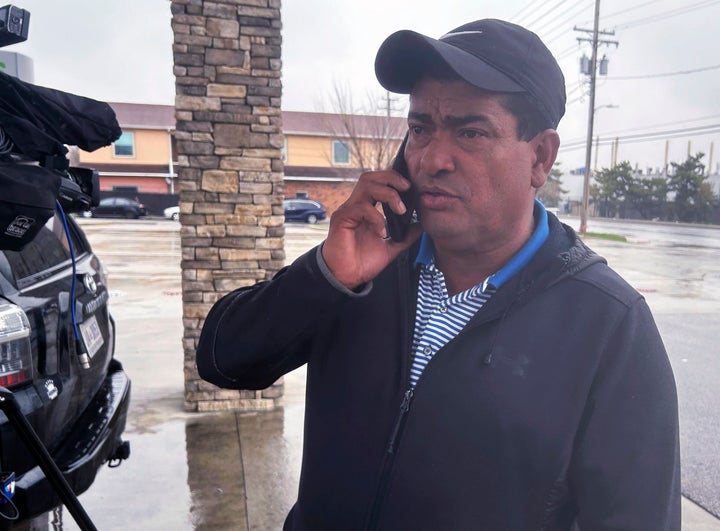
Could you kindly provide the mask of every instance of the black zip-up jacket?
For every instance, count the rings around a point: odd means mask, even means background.
[[[343,293],[330,283],[313,250],[279,272],[273,280],[233,292],[217,302],[207,317],[196,352],[201,377],[224,388],[261,389],[300,365],[308,363],[304,451],[298,498],[284,526],[291,530],[473,530],[488,531],[569,530],[680,530],[680,477],[677,402],[674,379],[665,349],[645,300],[578,239],[574,232],[549,214],[550,234],[531,262],[497,291],[461,332],[432,358],[413,391],[408,390],[417,283],[413,248],[389,265],[360,297]]]

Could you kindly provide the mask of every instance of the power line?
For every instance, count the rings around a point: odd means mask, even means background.
[[[553,37],[551,35],[560,30],[568,30],[567,25],[569,25],[571,21],[584,12],[588,7],[592,6],[592,0],[577,0],[577,2],[566,9],[565,12],[559,15],[565,17],[558,23],[546,30],[541,30],[545,38],[546,44],[549,44],[565,35],[561,34]],[[558,17],[546,22],[547,25],[555,21]]]
[[[678,71],[666,73],[652,74],[633,76],[607,76],[606,79],[611,80],[623,80],[646,79],[662,77],[667,77],[679,75],[683,75],[713,70],[720,68],[720,64],[688,70]]]
[[[535,24],[541,21],[545,17],[566,2],[568,0],[559,0],[555,5],[551,7],[546,9],[540,16],[531,22],[527,23],[525,27],[531,28]]]
[[[648,17],[631,21],[627,23],[615,26],[618,29],[624,29],[645,24],[662,20],[673,17],[707,7],[720,3],[720,0],[703,0],[703,1],[684,7],[661,13]]]
[[[531,0],[526,7],[520,10],[511,20],[516,20],[516,24],[520,25],[524,25],[523,20],[527,17],[534,14],[537,10],[545,5],[543,0]],[[535,1],[539,2],[537,6],[530,9],[530,8]]]
[[[622,137],[618,137],[608,138],[606,137],[598,139],[595,144],[599,146],[604,146],[611,145],[616,142],[619,144],[635,144],[649,142],[682,138],[686,138],[690,136],[703,136],[703,135],[720,133],[720,126],[719,128],[700,133],[696,135],[680,134],[665,136],[661,138],[647,138],[629,139]],[[583,144],[578,145],[566,146],[560,146],[559,153],[577,151],[584,148]]]
[[[607,21],[607,20],[616,16],[630,12],[653,4],[660,3],[661,0],[650,0],[650,1],[618,11],[602,16],[603,21]]]
[[[674,136],[691,136],[697,134],[701,134],[712,133],[720,130],[720,124],[712,124],[710,125],[700,126],[688,128],[683,128],[664,131],[646,132],[621,136],[608,133],[602,136],[607,137],[616,137],[624,140],[637,139],[657,139],[661,139],[671,135]],[[583,140],[577,140],[566,144],[570,146],[574,146],[577,144],[582,144]]]
[[[568,96],[580,90],[584,87],[584,81],[578,81],[572,86],[567,89],[567,94]]]
[[[677,125],[682,125],[689,124],[693,122],[697,122],[716,118],[720,117],[720,113],[706,116],[670,122],[666,122],[653,125],[647,126],[648,129],[652,129],[662,127]],[[640,129],[636,127],[634,128],[629,128],[618,130],[610,131],[603,134],[607,135],[615,135],[619,133],[638,131]]]
[[[720,117],[720,114],[714,114],[705,116],[669,122],[665,122],[647,126],[643,128],[634,127],[601,132],[601,136],[606,137],[615,137],[622,133],[628,133],[639,132],[636,134],[649,134],[653,133],[652,129],[677,125],[687,125],[693,123],[713,119]],[[583,141],[579,138],[567,140],[566,144],[574,144]],[[680,129],[674,129],[671,131],[685,131],[685,127]],[[703,126],[696,126],[699,127],[715,127],[715,125],[705,125]]]
[[[710,125],[664,131],[650,132],[620,136],[608,134],[604,138],[607,140],[601,140],[599,144],[604,145],[616,139],[620,142],[626,143],[633,143],[662,140],[672,138],[678,138],[690,136],[698,136],[702,135],[720,133],[720,124],[712,124]],[[560,149],[570,151],[585,147],[584,140],[575,140],[562,145]]]
[[[691,5],[673,9],[627,22],[621,22],[615,25],[615,29],[626,29],[635,26],[655,22],[687,13],[719,4],[720,0],[702,0]],[[602,21],[654,4],[659,3],[659,0],[653,0],[603,16]],[[549,35],[563,28],[565,21],[563,20],[560,24],[545,32],[546,42],[551,43],[564,36],[563,34],[548,38]],[[560,60],[574,53],[575,47],[569,47],[555,56]],[[583,1],[579,0],[579,3],[570,6],[566,12],[567,13]],[[585,10],[585,6],[582,6],[581,12]],[[578,13],[570,16],[576,16],[581,13]]]
[[[720,64],[692,69],[662,73],[631,76],[604,76],[604,81],[621,81],[630,80],[649,79],[691,74],[720,69]],[[579,82],[571,91],[569,88],[567,93],[568,99],[566,105],[568,106],[581,101],[585,98],[585,93],[574,98],[570,99],[571,95],[584,85]],[[557,54],[557,59],[561,60],[577,52],[578,47],[574,45]],[[657,2],[655,0],[640,5],[644,6]],[[720,0],[713,0],[713,3],[720,3]],[[616,12],[616,14],[624,13],[623,11]],[[704,1],[699,4],[705,4],[707,0]]]
[[[650,1],[618,11],[605,15],[601,15],[602,22],[606,23],[608,19],[613,18],[619,15],[627,13],[654,4],[660,3],[663,0],[650,0]],[[588,19],[581,24],[586,25],[591,23]],[[702,0],[707,1],[709,0]]]

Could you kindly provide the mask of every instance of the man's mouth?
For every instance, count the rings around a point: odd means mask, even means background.
[[[421,189],[419,196],[420,204],[424,207],[430,209],[442,209],[447,207],[454,198],[453,195],[444,190],[435,188],[429,188],[425,189]]]
[[[434,187],[428,187],[419,189],[420,195],[439,196],[453,196],[449,192],[443,189],[438,188]]]

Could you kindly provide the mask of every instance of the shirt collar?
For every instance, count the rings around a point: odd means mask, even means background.
[[[533,234],[518,252],[498,271],[484,281],[482,287],[483,292],[489,285],[497,289],[527,264],[546,240],[549,233],[547,214],[545,208],[540,201],[536,199],[534,209],[535,228]],[[414,266],[422,265],[427,267],[434,262],[434,245],[427,233],[422,233],[420,245]]]

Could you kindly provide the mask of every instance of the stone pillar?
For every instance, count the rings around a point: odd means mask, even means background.
[[[264,391],[238,391],[222,390],[199,379],[195,363],[195,350],[204,319],[213,303],[231,290],[269,278],[284,265],[283,172],[281,153],[283,142],[280,105],[281,91],[281,35],[280,0],[171,0],[173,34],[174,70],[176,78],[176,138],[180,195],[185,377],[185,406],[187,411],[250,410],[272,409],[280,405],[283,390],[281,381]]]

